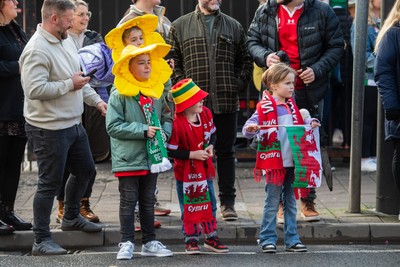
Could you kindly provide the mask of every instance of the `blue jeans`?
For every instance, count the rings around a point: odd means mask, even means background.
[[[216,218],[216,212],[217,208],[216,203],[216,199],[214,189],[213,181],[210,177],[207,181],[208,189],[209,191],[213,217]],[[176,186],[177,194],[180,206],[181,214],[181,220],[183,221],[184,212],[183,193],[183,182],[177,180],[176,182]],[[187,237],[182,226],[182,232],[185,238],[185,242],[189,240],[190,239],[194,239],[198,240],[198,236],[201,235],[201,229],[198,229],[197,233],[193,236]],[[215,236],[216,232],[212,233],[209,233],[207,237]]]
[[[71,219],[77,218],[80,212],[80,202],[88,183],[91,178],[96,175],[95,165],[91,155],[87,136],[85,130],[80,123],[69,128],[58,130],[48,130],[36,127],[26,123],[25,128],[28,139],[31,141],[34,152],[37,158],[39,181],[38,179],[37,190],[34,197],[33,205],[34,225],[33,229],[34,230],[36,243],[51,237],[49,225],[54,198],[60,190],[64,174],[65,168],[74,175],[68,179],[65,190],[65,199],[64,218]]]
[[[297,231],[296,215],[297,211],[296,206],[296,201],[292,185],[294,177],[294,168],[286,168],[286,174],[284,183],[281,187],[273,184],[266,184],[265,186],[266,196],[259,238],[260,238],[260,246],[262,247],[269,244],[276,245],[277,240],[278,238],[276,228],[276,218],[279,206],[281,192],[282,192],[282,196],[284,208],[284,243],[287,248],[301,242],[300,241]]]
[[[145,244],[151,241],[155,240],[154,217],[154,206],[155,196],[154,194],[156,186],[158,174],[150,173],[147,175],[141,176],[119,177],[119,183],[120,201],[119,214],[121,229],[121,242],[125,242],[129,241],[135,244],[135,236],[134,225],[135,217],[134,213],[136,204],[139,200],[139,212],[142,236],[142,244]]]

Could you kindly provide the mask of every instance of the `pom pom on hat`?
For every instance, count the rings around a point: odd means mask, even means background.
[[[174,85],[171,89],[172,96],[176,107],[176,113],[180,113],[199,102],[206,97],[208,93],[199,88],[192,80],[193,79],[188,78],[180,81]]]

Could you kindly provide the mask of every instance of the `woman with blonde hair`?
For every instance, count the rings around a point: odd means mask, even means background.
[[[400,11],[400,0],[397,0],[393,6],[378,35],[376,41],[375,51],[376,55],[375,70],[375,78],[385,114],[385,140],[392,142],[394,149],[392,165],[392,169],[393,177],[399,193],[400,193],[400,96]]]
[[[361,171],[373,172],[377,170],[376,159],[377,113],[377,87],[374,78],[374,67],[376,58],[374,53],[375,45],[375,41],[380,30],[380,12],[381,0],[369,0],[368,19],[366,46],[366,60],[364,96],[364,110],[362,136],[362,150]],[[351,43],[353,51],[353,55],[355,54],[354,47],[355,26],[353,25],[351,32]]]

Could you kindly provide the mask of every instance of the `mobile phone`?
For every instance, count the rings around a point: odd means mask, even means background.
[[[92,77],[97,71],[97,69],[92,69],[89,73],[83,74],[82,77]]]
[[[167,55],[163,58],[166,60],[171,59],[173,56],[174,52],[175,52],[173,48],[171,48]]]

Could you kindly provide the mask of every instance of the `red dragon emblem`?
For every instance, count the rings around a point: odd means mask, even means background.
[[[186,198],[188,203],[196,203],[200,202],[208,200],[207,199],[208,184],[203,184],[197,185],[197,186],[192,184],[186,188],[185,189],[185,194],[187,198]]]

